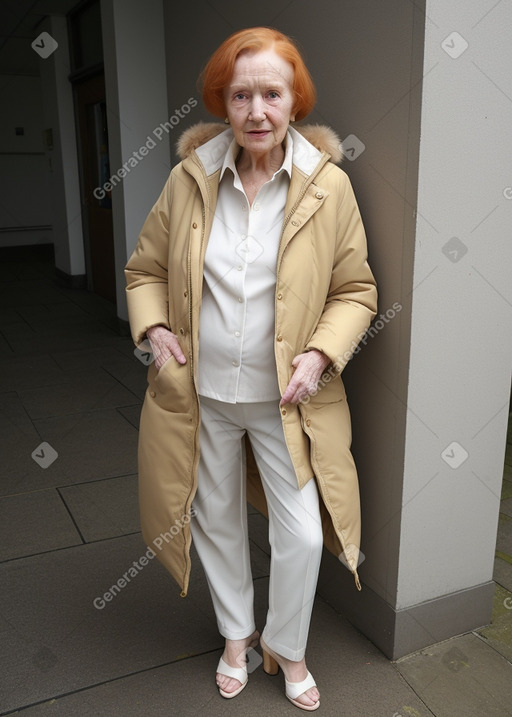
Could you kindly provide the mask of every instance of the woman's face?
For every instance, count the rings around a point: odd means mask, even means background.
[[[285,137],[291,116],[294,102],[293,82],[294,76],[293,66],[281,57],[273,49],[256,52],[244,52],[237,58],[230,84],[223,90],[227,115],[238,144],[255,157],[261,157],[272,152],[275,148],[279,148]]]

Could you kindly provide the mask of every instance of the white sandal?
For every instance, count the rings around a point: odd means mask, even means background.
[[[298,683],[293,683],[288,681],[285,674],[285,694],[292,704],[305,711],[314,711],[320,707],[320,698],[312,705],[306,705],[296,699],[310,689],[317,686],[313,677],[308,670],[306,678],[302,681]],[[270,675],[274,675],[278,673],[280,666],[273,652],[260,640],[263,654],[263,667],[265,672]]]
[[[316,682],[310,672],[308,671],[307,677],[302,681],[298,683],[290,683],[285,679],[285,683],[286,689],[285,693],[287,698],[296,706],[307,711],[313,711],[319,708],[320,704],[320,700],[318,698],[317,702],[310,706],[297,701],[297,698],[308,690],[316,686]]]
[[[240,694],[247,684],[248,680],[248,676],[247,669],[239,667],[237,668],[232,667],[225,662],[221,656],[216,671],[224,676],[238,680],[242,685],[238,688],[231,692],[226,692],[218,686],[219,692],[221,696],[227,699],[233,698]]]

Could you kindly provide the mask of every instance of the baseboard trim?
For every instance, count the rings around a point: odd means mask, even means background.
[[[490,624],[492,613],[495,583],[491,581],[414,605],[402,610],[396,610],[379,595],[363,583],[361,592],[355,591],[353,578],[349,571],[343,568],[335,557],[324,551],[317,591],[319,595],[341,613],[391,660],[395,660],[439,642]]]
[[[68,274],[55,266],[55,271],[57,283],[61,286],[68,289],[87,289],[87,277],[85,274],[79,275],[72,275]]]

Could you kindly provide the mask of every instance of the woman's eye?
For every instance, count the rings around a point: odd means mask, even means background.
[[[233,97],[236,99],[244,99],[245,97],[246,96],[242,93],[238,93]]]
[[[268,94],[268,95],[270,99],[274,99],[278,98],[279,95],[278,94],[276,91],[270,91]]]

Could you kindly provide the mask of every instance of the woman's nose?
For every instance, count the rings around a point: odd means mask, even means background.
[[[265,113],[263,99],[260,97],[253,97],[251,104],[250,110],[249,119],[253,121],[261,121],[265,119]]]

